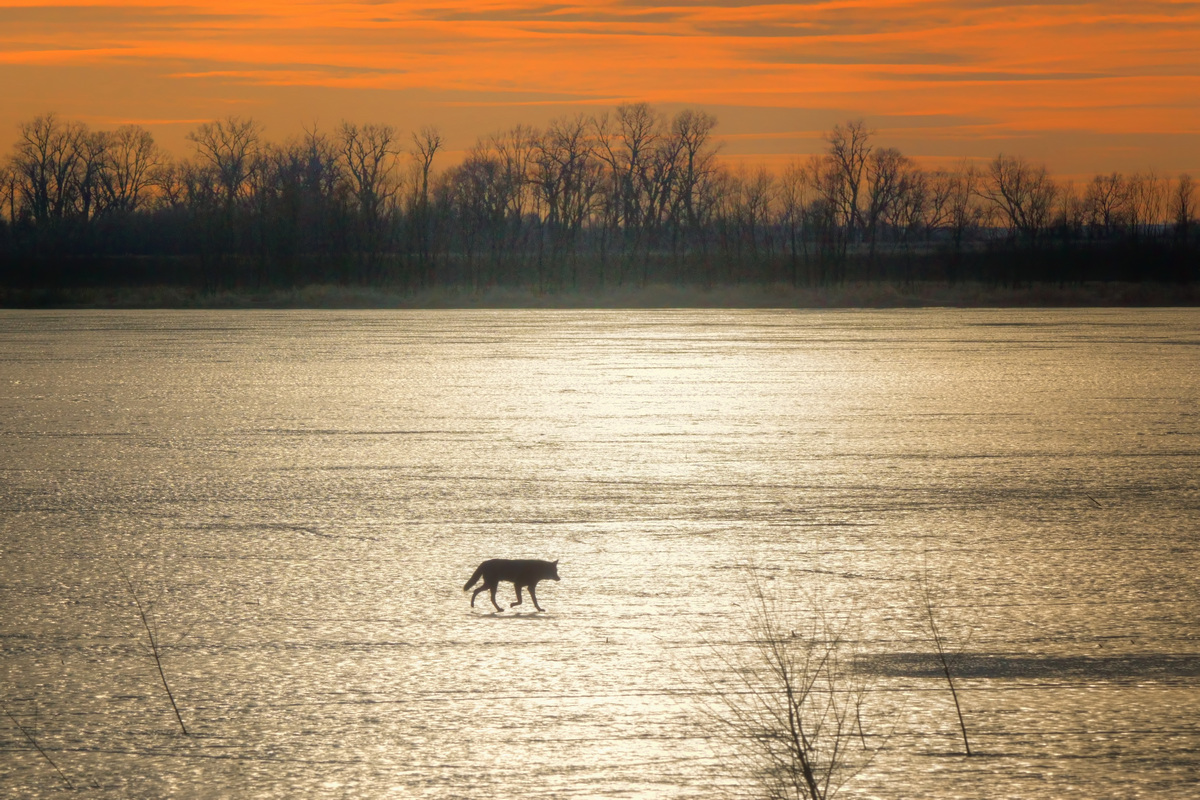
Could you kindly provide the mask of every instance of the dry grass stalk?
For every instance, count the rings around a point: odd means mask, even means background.
[[[171,704],[172,708],[184,735],[190,735],[184,723],[162,666],[159,642],[154,630],[132,582],[126,577],[126,584],[138,610],[143,625],[148,637],[151,651],[163,685]]]
[[[935,654],[948,685],[954,704],[964,743],[965,752],[968,757],[972,755],[966,726],[951,668],[961,651],[947,653],[947,642],[938,624],[935,613],[936,603],[931,590],[927,563],[925,569],[918,581],[919,592],[925,615],[935,648]]]
[[[5,705],[3,712],[21,732],[27,740],[46,761],[52,766],[59,776],[69,789],[74,790],[74,786],[71,782],[45,750],[41,746],[32,735],[9,710]]]

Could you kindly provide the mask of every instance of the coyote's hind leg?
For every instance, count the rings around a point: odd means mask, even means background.
[[[518,584],[514,584],[516,592],[516,602],[510,605],[510,609],[520,605],[523,603],[522,590],[522,586]],[[532,587],[531,589],[531,595],[532,593]]]

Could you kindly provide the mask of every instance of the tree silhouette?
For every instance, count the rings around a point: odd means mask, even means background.
[[[443,145],[443,139],[437,128],[427,126],[412,135],[414,146],[413,156],[418,168],[418,181],[411,212],[412,216],[411,226],[415,236],[420,280],[423,285],[432,284],[432,219],[430,203],[430,183],[434,158]]]
[[[842,224],[846,227],[848,241],[854,241],[864,226],[861,201],[868,160],[873,148],[870,142],[871,133],[863,120],[855,120],[844,125],[835,125],[827,137],[829,161],[828,176],[828,199],[839,212]]]
[[[152,135],[137,125],[126,125],[107,135],[106,159],[101,179],[107,207],[126,213],[136,212],[148,202],[150,192],[161,180],[161,171],[167,162],[166,156],[156,144]]]
[[[19,126],[20,136],[11,160],[16,179],[16,186],[24,207],[39,226],[70,216],[74,210],[79,188],[79,169],[81,141],[87,129],[80,123],[62,122],[53,114],[45,114]]]
[[[163,282],[206,289],[284,287],[327,282],[402,288],[520,286],[551,290],[665,281],[706,285],[750,282],[821,286],[855,281],[1197,280],[1195,183],[1186,175],[1170,181],[1152,172],[1102,174],[1077,184],[1056,182],[1046,167],[1006,153],[977,168],[969,162],[932,172],[894,147],[878,144],[863,119],[835,125],[825,136],[822,152],[794,160],[778,172],[756,165],[733,167],[721,158],[715,116],[690,108],[668,117],[646,103],[626,103],[606,113],[558,118],[541,129],[520,125],[480,138],[459,163],[441,166],[447,143],[435,127],[403,135],[389,124],[345,122],[327,133],[314,128],[281,143],[269,142],[255,120],[233,116],[199,125],[187,135],[192,152],[178,161],[167,156],[147,130],[132,124],[102,131],[46,113],[21,124],[13,148],[0,164],[0,272],[8,285],[91,285]]]
[[[983,197],[998,210],[1013,237],[1022,237],[1026,242],[1034,243],[1049,224],[1058,189],[1045,166],[1033,166],[1021,157],[1000,154],[991,162],[980,190]]]
[[[1172,197],[1172,206],[1171,210],[1177,238],[1185,244],[1189,239],[1190,228],[1196,216],[1195,183],[1189,174],[1180,174],[1176,183],[1176,187]]]

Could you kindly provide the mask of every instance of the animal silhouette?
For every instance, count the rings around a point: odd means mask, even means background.
[[[490,592],[491,601],[498,612],[503,610],[496,601],[496,591],[500,581],[507,581],[514,584],[517,598],[511,609],[523,603],[522,588],[527,588],[536,610],[545,611],[538,603],[536,596],[536,584],[542,580],[560,580],[557,569],[558,560],[550,561],[531,559],[490,559],[481,563],[464,586],[464,591],[469,590],[480,578],[484,582],[473,594],[471,600],[472,608],[478,594],[486,590]]]

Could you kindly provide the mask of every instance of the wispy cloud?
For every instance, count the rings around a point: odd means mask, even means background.
[[[1097,2],[992,2],[988,0],[819,0],[808,2],[757,0],[678,0],[668,3],[619,0],[556,3],[497,0],[234,2],[230,0],[50,2],[0,7],[0,84],[18,73],[26,82],[57,68],[86,68],[154,79],[142,100],[144,118],[178,118],[178,105],[193,93],[198,107],[223,91],[229,102],[259,101],[285,89],[416,91],[449,104],[479,103],[482,133],[497,104],[529,102],[531,97],[581,103],[618,98],[742,109],[748,120],[767,107],[800,113],[834,108],[878,118],[963,116],[978,120],[996,135],[1018,130],[1118,132],[1200,133],[1200,2],[1104,0]],[[0,121],[58,106],[53,97],[30,90],[7,102]],[[160,112],[162,87],[170,87],[172,113]],[[37,108],[20,106],[26,96],[42,100]],[[779,133],[764,126],[763,137]]]

